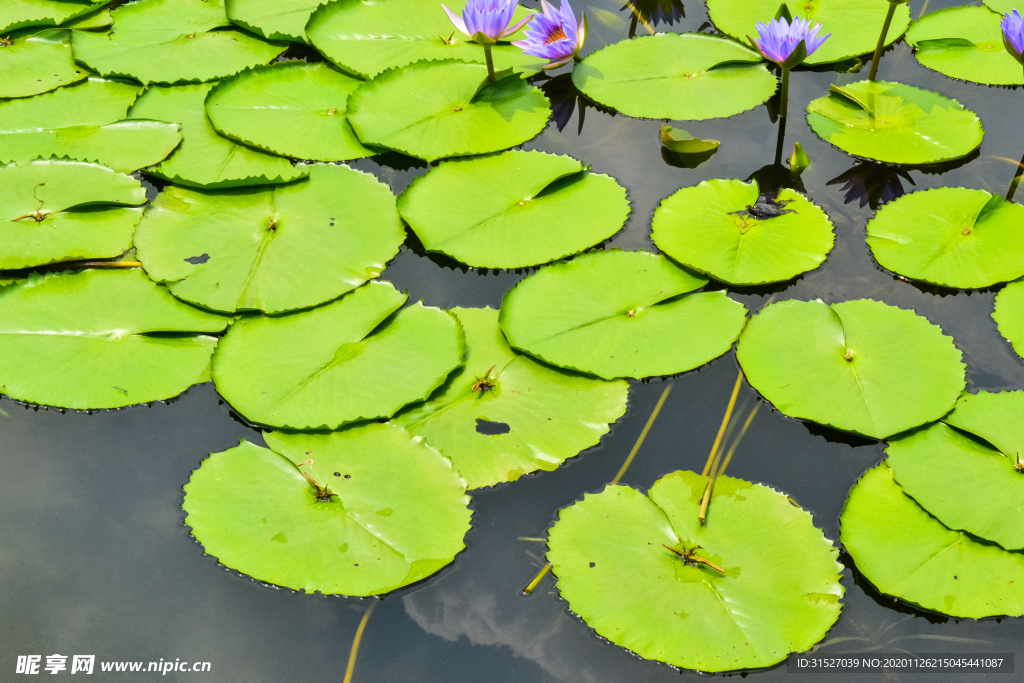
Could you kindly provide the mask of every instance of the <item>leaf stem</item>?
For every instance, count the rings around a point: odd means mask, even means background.
[[[523,590],[524,595],[530,595],[535,590],[542,580],[551,569],[552,565],[548,562],[540,571],[528,585]]]
[[[901,3],[890,0],[887,15],[873,55],[872,62],[868,77],[869,81],[874,81],[876,77],[879,62],[881,54],[884,49],[886,39],[896,8]]]
[[[1012,180],[1008,191],[1006,195],[1006,201],[1012,201],[1018,186],[1024,174],[1024,157],[1022,159]]]
[[[779,116],[784,119],[787,115],[788,105],[788,99],[789,81],[790,69],[782,67],[781,88],[781,94],[780,111]]]
[[[358,626],[352,645],[343,683],[351,683],[356,661],[359,646],[368,620],[377,602],[375,599],[370,605],[364,614]]]
[[[488,71],[488,78],[490,83],[495,83],[495,73],[492,55],[491,46],[489,45],[484,45],[483,47],[485,54],[486,64]]]

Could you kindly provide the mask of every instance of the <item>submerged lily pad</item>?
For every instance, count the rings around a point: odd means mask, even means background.
[[[944,286],[969,289],[989,286],[1024,276],[1024,238],[1019,231],[1024,221],[1024,207],[982,190],[945,187],[906,194],[885,205],[867,225],[867,241],[878,263],[889,270],[906,277]]]
[[[298,429],[332,429],[349,422],[390,417],[408,403],[425,400],[463,360],[465,350],[464,337],[458,322],[447,312],[417,304],[400,309],[409,295],[398,292],[389,282],[370,282],[336,301],[310,310],[277,317],[250,316],[237,321],[222,341],[214,362],[213,374],[219,393],[249,420],[271,426]]]
[[[662,146],[672,153],[687,155],[705,154],[716,150],[722,143],[718,140],[697,138],[684,130],[676,129],[664,124],[661,128],[660,138]]]
[[[983,6],[961,6],[936,11],[915,22],[906,35],[906,41],[916,48],[915,55],[921,64],[952,78],[997,85],[1024,85],[1024,69],[1004,48],[1000,23],[1003,17]]]
[[[75,58],[103,76],[127,76],[145,83],[203,82],[218,79],[258,65],[268,63],[285,49],[285,44],[268,42],[237,30],[232,30],[224,9],[224,0],[141,0],[120,7],[113,11],[114,27],[110,33],[97,33],[79,30],[74,32]]]
[[[298,42],[307,42],[305,27],[314,11],[330,0],[228,0],[227,15],[231,22],[272,40],[280,40]]]
[[[15,98],[26,97],[50,91],[62,86],[80,81],[88,77],[88,72],[77,65],[72,52],[71,31],[59,29],[42,30],[25,29],[2,37],[10,41],[9,45],[0,47],[0,98]]]
[[[886,463],[882,463],[867,472],[851,491],[841,517],[841,540],[862,574],[882,592],[926,609],[956,617],[977,618],[1003,615],[1024,616],[1024,553],[1007,551],[994,544],[977,540],[965,533],[950,530],[923,509],[899,487]]]
[[[1014,349],[1019,356],[1024,356],[1024,280],[1017,280],[1006,285],[995,297],[994,311],[992,317],[997,323],[1000,334],[1012,344]]]
[[[217,133],[207,118],[204,102],[214,83],[174,86],[151,86],[136,102],[130,113],[132,118],[155,119],[178,122],[184,138],[179,148],[168,158],[146,172],[182,185],[211,189],[284,183],[308,175],[308,166],[294,166],[286,159],[265,153],[238,143]]]
[[[813,525],[812,515],[791,504],[785,495],[767,487],[726,476],[717,477],[706,526],[697,520],[707,478],[690,471],[669,473],[650,488],[649,497],[630,487],[611,485],[562,510],[550,532],[548,557],[560,592],[574,612],[603,637],[646,658],[662,661],[679,667],[714,672],[764,667],[783,661],[790,652],[804,651],[820,640],[839,617],[843,592],[836,547]],[[683,553],[696,548],[695,556],[717,566],[684,560],[670,548]]]
[[[471,266],[485,268],[519,268],[541,264],[577,253],[612,236],[621,229],[630,211],[625,190],[611,177],[592,173],[574,158],[535,151],[511,151],[492,156],[445,162],[414,182],[398,199],[399,211],[428,251],[443,253]]]
[[[826,258],[834,243],[833,226],[823,211],[802,195],[788,188],[779,191],[776,201],[783,206],[780,215],[759,219],[747,209],[759,202],[760,191],[756,181],[711,179],[693,187],[683,188],[663,201],[654,214],[652,225],[652,239],[659,249],[683,265],[730,284],[747,285],[783,281],[818,267]]]
[[[420,62],[401,69],[390,70],[358,88],[349,98],[348,117],[360,140],[366,144],[384,147],[431,161],[442,158],[499,151],[528,141],[544,129],[550,114],[549,102],[540,89],[532,86],[516,74],[507,75],[492,84],[487,82],[487,69],[483,65],[454,62]]]
[[[0,288],[0,392],[16,400],[74,409],[108,409],[174,397],[192,385],[209,380],[209,363],[218,339],[200,334],[223,331],[229,320],[182,304],[138,269],[114,271],[88,270],[73,274],[32,275],[26,283]]]
[[[863,298],[829,305],[821,301],[785,301],[769,305],[751,319],[739,342],[736,355],[750,383],[781,412],[792,417],[807,419],[841,430],[881,439],[939,418],[952,408],[965,385],[963,356],[943,330],[912,311]]]
[[[708,281],[676,266],[665,257],[647,252],[630,252],[617,250],[589,252],[572,260],[543,267],[505,294],[500,317],[501,325],[512,346],[551,364],[607,378],[672,375],[699,367],[729,350],[745,324],[745,307],[721,291],[688,293],[703,286]]]
[[[283,455],[242,440],[238,447],[210,455],[190,477],[183,505],[195,538],[223,564],[265,582],[304,591],[362,596],[384,593],[426,578],[451,562],[465,546],[463,540],[472,519],[464,484],[444,456],[395,426],[371,424],[325,435],[267,434],[268,443]],[[323,501],[303,473],[328,490]]]
[[[771,97],[777,86],[777,81],[762,64],[761,54],[725,38],[696,33],[684,34],[662,33],[619,42],[592,53],[573,69],[573,81],[578,89],[597,102],[632,117],[684,120],[701,120],[731,116],[753,108]]]
[[[627,382],[598,380],[551,368],[511,351],[498,325],[498,311],[488,308],[456,308],[452,310],[464,329],[469,355],[465,364],[425,403],[408,407],[393,418],[392,422],[425,439],[449,459],[471,489],[514,480],[535,470],[554,470],[567,459],[596,444],[626,409]],[[488,434],[480,423],[498,424],[502,433]]]
[[[373,155],[374,151],[368,149],[359,142],[346,116],[346,106],[349,96],[362,82],[337,71],[325,63],[284,62],[246,72],[222,82],[213,89],[206,101],[206,111],[214,127],[224,135],[281,156],[322,161],[348,160]]]
[[[5,0],[0,6],[0,34],[26,27],[55,27],[104,6],[107,2],[95,2],[91,0]]]
[[[976,115],[956,101],[933,92],[898,83],[879,81],[860,81],[839,87],[832,85],[829,95],[810,101],[807,121],[817,135],[851,155],[895,164],[928,164],[964,157],[980,145],[983,135],[982,126]]]
[[[311,167],[310,180],[266,189],[243,189],[206,192],[175,187],[166,188],[152,203],[134,237],[139,258],[153,280],[167,283],[174,296],[211,309],[227,312],[254,310],[276,313],[313,306],[335,298],[378,276],[397,251],[405,236],[390,190],[372,175],[341,166],[319,165]]]

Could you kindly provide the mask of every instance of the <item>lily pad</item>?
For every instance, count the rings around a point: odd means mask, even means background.
[[[978,540],[965,533],[948,529],[904,493],[886,464],[882,463],[867,472],[851,491],[841,517],[841,540],[862,574],[882,592],[926,609],[956,617],[977,618],[1003,615],[1024,616],[1024,553],[1007,551],[994,544]]]
[[[985,0],[984,4],[991,9],[1003,15],[1015,9],[1019,9],[1019,0]]]
[[[51,29],[40,31],[33,29],[24,29],[3,37],[10,41],[10,45],[0,46],[0,98],[18,98],[31,96],[50,91],[62,86],[80,81],[88,77],[88,72],[76,64],[72,53],[71,30]]]
[[[699,367],[729,350],[745,324],[745,307],[721,291],[690,293],[707,283],[706,279],[679,268],[663,256],[645,252],[630,252],[617,250],[589,252],[572,260],[543,267],[505,294],[499,319],[511,346],[552,364],[609,379],[620,377],[644,377],[676,374]]]
[[[1024,85],[1024,68],[1005,50],[1000,24],[1003,17],[983,6],[961,6],[936,11],[915,22],[906,35],[906,41],[916,48],[915,55],[921,64],[952,78],[994,85]]]
[[[178,122],[184,137],[180,147],[168,158],[145,172],[181,185],[214,189],[258,185],[278,184],[291,181],[308,175],[308,166],[292,166],[290,161],[240,144],[219,134],[208,120],[204,103],[213,83],[175,86],[151,86],[136,102],[130,113],[132,118],[155,119]]]
[[[986,287],[1024,276],[1024,239],[1019,232],[1024,220],[1024,207],[982,190],[945,187],[906,194],[885,205],[867,225],[867,241],[878,263],[886,269],[909,278],[944,286],[968,289]]]
[[[813,524],[812,515],[791,504],[785,495],[765,486],[725,476],[717,477],[706,527],[697,518],[707,478],[690,471],[669,473],[650,488],[649,497],[628,486],[611,485],[560,511],[558,520],[550,530],[548,555],[561,595],[596,633],[644,657],[684,668],[712,672],[765,667],[783,661],[790,652],[805,651],[822,638],[839,616],[843,592],[836,549]],[[673,550],[684,553],[697,546],[695,555],[715,565],[687,563]]]
[[[228,312],[252,310],[277,313],[313,306],[334,299],[380,274],[388,260],[396,254],[405,237],[390,190],[372,175],[341,166],[321,165],[311,167],[310,180],[266,189],[242,189],[207,192],[176,187],[165,188],[148,210],[134,237],[138,256],[152,279],[166,283],[174,296],[214,310]]]
[[[393,418],[392,422],[423,438],[447,457],[472,489],[512,481],[529,472],[554,469],[586,448],[596,445],[612,423],[625,413],[628,388],[627,382],[598,380],[551,368],[511,351],[498,325],[498,311],[488,308],[456,308],[451,310],[464,328],[469,355],[466,361],[426,403],[409,406]],[[497,425],[499,433],[486,433],[485,424]]]
[[[758,218],[747,209],[759,202],[760,190],[756,181],[712,179],[693,187],[683,188],[663,201],[655,212],[652,223],[652,239],[661,251],[685,266],[706,274],[720,281],[735,285],[748,285],[784,281],[816,268],[825,260],[834,243],[833,227],[824,211],[792,189],[782,189],[775,202],[784,205],[779,216]]]
[[[370,424],[327,435],[267,435],[268,444],[288,457],[242,440],[238,447],[212,454],[191,474],[183,505],[195,538],[223,564],[265,582],[304,591],[357,596],[379,595],[420,580],[448,565],[465,546],[463,540],[472,519],[464,484],[445,458],[424,443],[391,425]],[[321,501],[303,473],[333,494]],[[295,462],[313,461],[297,467]]]
[[[481,65],[455,62],[419,62],[401,69],[390,70],[361,86],[349,97],[348,118],[362,143],[389,148],[430,162],[440,158],[500,151],[527,141],[544,130],[550,113],[549,102],[540,89],[532,86],[516,74],[507,75],[491,85],[487,80],[487,68]]]
[[[443,253],[471,266],[485,268],[519,268],[541,264],[577,253],[609,238],[621,229],[630,211],[626,192],[612,177],[592,173],[576,159],[534,151],[510,151],[492,156],[445,162],[414,182],[398,200],[399,212],[420,239],[427,251]]]
[[[231,22],[263,36],[268,39],[297,42],[308,42],[305,32],[305,27],[314,11],[330,0],[227,0],[227,15]]]
[[[72,274],[31,275],[26,283],[0,288],[0,392],[16,400],[74,409],[107,409],[172,398],[194,384],[209,381],[209,363],[218,339],[202,334],[223,331],[229,320],[177,302],[164,288],[152,283],[139,268],[122,270],[87,270]]]
[[[992,317],[997,323],[1000,334],[1012,344],[1014,349],[1019,356],[1024,356],[1024,279],[1008,283],[996,296]]]
[[[941,329],[916,313],[865,298],[828,305],[821,301],[787,301],[771,304],[752,318],[737,347],[737,357],[750,383],[783,414],[818,422],[840,430],[881,439],[939,418],[951,409],[966,385],[961,353]]]
[[[933,92],[898,83],[860,81],[840,87],[832,86],[829,95],[810,101],[807,122],[818,136],[851,155],[895,164],[928,164],[960,158],[969,154],[980,145],[984,131],[976,115],[956,101]]]
[[[672,153],[688,155],[703,154],[716,150],[720,145],[721,141],[710,139],[704,140],[693,136],[685,130],[675,129],[667,125],[662,125],[660,136],[662,146]]]
[[[296,429],[333,429],[350,422],[390,417],[408,403],[425,400],[462,363],[465,350],[464,336],[458,323],[449,313],[417,303],[400,310],[408,295],[400,293],[389,283],[373,281],[335,301],[311,310],[277,317],[250,316],[237,321],[222,341],[214,362],[213,377],[222,396],[248,420],[271,426]]]
[[[281,156],[322,161],[348,160],[373,155],[374,151],[366,148],[358,140],[345,114],[348,97],[362,82],[336,71],[326,63],[310,64],[296,61],[280,63],[252,70],[226,80],[215,87],[207,98],[206,112],[215,128],[222,134],[250,145]]]
[[[105,2],[95,2],[91,0],[5,0],[0,6],[0,34],[26,27],[54,27],[104,6]]]
[[[683,120],[701,120],[731,116],[753,108],[770,98],[777,88],[777,80],[765,68],[760,54],[726,38],[696,33],[686,34],[664,33],[622,41],[592,53],[573,68],[573,82],[580,91],[597,102],[632,117]]]
[[[121,208],[139,206],[146,202],[145,192],[138,180],[95,164],[60,161],[39,161],[27,164],[0,166],[0,269],[17,269],[70,260],[118,256],[131,247],[133,232],[142,215],[142,208]]]
[[[224,9],[224,0],[141,0],[120,7],[113,11],[114,29],[108,33],[74,31],[75,58],[103,76],[127,76],[147,84],[154,83],[203,82],[225,77],[251,67],[270,62],[286,48],[285,44],[268,42],[237,30],[232,30]]]

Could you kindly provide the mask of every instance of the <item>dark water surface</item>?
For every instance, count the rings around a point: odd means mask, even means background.
[[[100,660],[212,662],[211,674],[94,674],[94,680],[192,680],[254,682],[342,681],[353,637],[368,600],[307,595],[265,586],[222,567],[193,540],[184,524],[182,487],[206,454],[236,445],[240,437],[262,444],[260,433],[236,418],[208,383],[169,403],[89,415],[30,408],[0,398],[0,455],[3,465],[0,494],[0,681],[19,680],[13,673],[18,654],[93,654]],[[543,536],[558,509],[604,486],[620,467],[665,386],[663,380],[631,383],[629,410],[600,444],[561,468],[473,494],[474,524],[455,563],[423,583],[390,594],[376,607],[365,632],[353,680],[359,683],[406,681],[455,683],[672,681],[698,675],[641,659],[599,638],[567,609],[548,577],[531,597],[520,592],[541,565],[545,544],[518,538]],[[822,268],[773,289],[732,293],[755,312],[771,297],[838,301],[865,296],[917,311],[952,335],[965,357],[969,390],[1023,389],[1024,368],[990,317],[996,290],[956,292],[904,283],[875,265],[864,239],[871,208],[846,199],[845,181],[828,184],[855,166],[853,160],[811,134],[802,113],[808,101],[827,92],[828,84],[865,79],[867,67],[859,74],[797,72],[792,75],[786,156],[799,140],[814,163],[803,179],[808,196],[825,209],[836,225],[837,244]],[[553,124],[526,148],[573,155],[628,188],[633,214],[611,246],[651,250],[650,219],[659,202],[677,189],[710,178],[746,178],[773,161],[777,129],[763,106],[727,120],[678,123],[692,134],[724,141],[716,155],[695,170],[668,166],[661,156],[658,121],[639,121],[589,108],[579,135],[578,107],[561,133]],[[838,518],[848,491],[860,474],[883,458],[882,445],[790,419],[763,408],[736,453],[728,473],[785,491],[807,509],[829,538],[838,538]],[[893,603],[860,578],[846,555],[844,613],[824,641],[825,652],[1015,652],[1024,672],[1024,624],[1021,619],[954,620]],[[1024,91],[955,82],[920,66],[902,42],[884,56],[878,77],[943,92],[979,114],[987,134],[976,159],[939,175],[913,170],[900,181],[904,190],[963,185],[1004,195],[1016,168],[998,157],[1018,158],[1024,151],[1021,127]],[[733,352],[677,380],[660,416],[623,482],[645,489],[668,471],[703,468],[738,370]],[[430,306],[499,306],[503,292],[526,274],[465,272],[446,260],[426,258],[407,245],[382,276]],[[630,12],[609,0],[586,6],[592,32],[588,51],[625,38]],[[1012,680],[1014,675],[849,675],[828,679],[949,681]],[[353,165],[374,172],[399,192],[425,168],[400,170],[362,160]],[[690,1],[683,20],[657,30],[696,31],[707,19],[704,6]],[[817,679],[815,674],[790,675],[784,665],[749,674],[764,681]],[[911,16],[918,17],[926,3],[912,0]],[[756,394],[746,385],[741,396],[752,402]]]

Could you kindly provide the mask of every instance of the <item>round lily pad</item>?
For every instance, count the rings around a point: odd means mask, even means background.
[[[510,151],[498,155],[443,163],[414,182],[398,199],[399,212],[420,239],[426,250],[443,253],[471,266],[485,268],[519,268],[541,264],[577,253],[612,236],[621,229],[629,213],[626,191],[612,177],[592,173],[576,159],[534,151]]]
[[[430,161],[445,157],[481,154],[502,150],[530,140],[545,128],[550,113],[549,102],[540,89],[532,86],[516,74],[506,75],[492,84],[488,82],[487,69],[484,65],[454,62],[419,62],[401,69],[390,70],[361,86],[349,97],[348,118],[360,140],[366,144],[384,147]]]
[[[915,22],[907,32],[906,41],[916,48],[915,55],[921,64],[952,78],[997,85],[1024,85],[1024,68],[1005,50],[1000,24],[1003,16],[983,6],[961,6],[936,11]]]
[[[833,85],[828,95],[811,101],[808,107],[808,123],[818,136],[851,155],[895,164],[928,164],[960,158],[969,154],[981,144],[983,129],[976,115],[956,101],[933,92],[898,83],[859,81],[840,87]]]
[[[589,252],[572,260],[543,267],[505,294],[499,319],[511,346],[552,364],[609,379],[620,377],[644,377],[676,374],[699,367],[729,350],[745,324],[745,307],[721,291],[688,293],[705,285],[708,281],[678,267],[663,256],[641,251],[631,252],[617,250]]]
[[[380,274],[388,260],[396,255],[405,236],[390,189],[372,175],[341,166],[321,165],[311,167],[309,180],[265,189],[246,189],[206,192],[171,186],[155,198],[134,236],[138,257],[154,281],[166,282],[174,296],[211,309],[226,312],[253,310],[276,313],[313,306],[336,298]]]
[[[20,98],[39,94],[85,79],[89,73],[77,65],[72,54],[71,31],[60,29],[37,30],[29,28],[3,36],[11,44],[0,47],[0,98]]]
[[[945,286],[969,289],[989,286],[1024,276],[1024,237],[1019,232],[1024,220],[1024,207],[982,190],[945,187],[906,194],[885,205],[867,225],[867,241],[878,263],[885,268],[908,278]]]
[[[818,422],[840,430],[881,439],[939,418],[952,408],[965,385],[965,369],[960,352],[940,328],[916,313],[865,298],[828,305],[819,300],[772,303],[752,318],[738,344],[737,357],[749,382],[783,414]]]
[[[202,334],[223,331],[229,320],[182,304],[138,269],[120,270],[87,270],[73,274],[31,275],[25,283],[0,288],[0,392],[16,400],[74,409],[107,409],[172,398],[194,384],[209,381],[209,361],[218,339]]]
[[[103,76],[126,76],[145,83],[205,82],[234,74],[245,69],[270,62],[286,48],[285,44],[268,42],[232,28],[224,9],[224,0],[143,0],[123,5],[113,11],[114,27],[109,34],[75,30],[74,41],[75,58]]]
[[[1019,9],[1019,0],[985,0],[984,4],[991,9],[1003,15],[1015,9]]]
[[[464,484],[444,456],[395,426],[371,424],[324,435],[267,434],[268,443],[283,455],[242,440],[239,446],[210,456],[191,474],[183,504],[193,535],[220,563],[265,582],[308,592],[362,596],[382,594],[423,579],[444,567],[465,547],[463,540],[472,519]],[[322,496],[304,474],[321,487]]]
[[[280,40],[298,42],[307,42],[305,27],[314,11],[330,0],[229,0],[227,7],[227,15],[231,22],[271,40]]]
[[[841,516],[841,540],[862,574],[882,592],[923,608],[956,617],[979,618],[1003,615],[1024,616],[1024,553],[1006,551],[995,544],[977,540],[965,533],[951,530],[943,525],[903,492],[886,463],[882,463],[867,472],[853,488]]]
[[[1014,349],[1018,355],[1024,356],[1024,280],[1017,280],[1006,285],[995,297],[994,311],[992,317],[997,323],[1000,334],[1012,344]]]
[[[332,429],[346,423],[391,416],[408,403],[425,400],[463,360],[465,349],[463,334],[457,321],[445,311],[416,304],[400,309],[407,298],[389,283],[373,281],[331,303],[310,310],[276,317],[250,316],[237,321],[222,341],[214,362],[213,375],[219,393],[250,421],[277,427],[299,429]]]
[[[349,160],[375,154],[359,142],[346,116],[346,106],[349,96],[362,82],[337,71],[326,63],[311,64],[296,61],[279,63],[245,72],[224,81],[213,89],[206,101],[206,112],[215,128],[224,135],[275,154],[294,158],[327,161]]]
[[[214,84],[194,84],[174,86],[150,86],[129,112],[132,118],[153,119],[178,122],[184,139],[171,156],[145,172],[182,185],[211,189],[258,185],[280,184],[308,175],[308,166],[293,166],[289,160],[262,152],[220,135],[210,123],[205,111],[205,100]]]
[[[26,27],[55,27],[104,6],[107,3],[90,0],[5,0],[0,6],[0,34]]]
[[[611,485],[560,511],[558,520],[550,530],[548,558],[557,577],[557,587],[573,611],[600,635],[644,657],[684,668],[713,672],[764,667],[783,661],[790,652],[807,650],[822,638],[839,616],[843,592],[836,549],[813,524],[812,515],[791,504],[785,495],[760,484],[724,476],[717,477],[705,527],[697,518],[707,478],[690,471],[669,473],[650,488],[649,497],[630,487]],[[685,560],[678,554],[690,551],[710,564]]]
[[[524,474],[538,470],[552,470],[581,451],[597,444],[608,429],[625,411],[628,388],[627,382],[599,380],[551,368],[511,350],[498,326],[498,311],[488,308],[456,308],[452,310],[464,329],[469,354],[465,364],[425,403],[409,406],[393,418],[392,422],[423,438],[447,457],[472,489],[517,479]]]
[[[683,120],[701,120],[731,116],[753,108],[770,98],[777,88],[777,79],[764,68],[760,54],[729,39],[697,33],[682,34],[662,33],[619,42],[592,53],[575,66],[572,77],[577,88],[594,101],[632,117]]]
[[[780,190],[775,202],[783,207],[777,216],[759,218],[747,208],[759,203],[760,190],[756,181],[713,179],[692,187],[683,188],[663,201],[654,214],[652,225],[652,239],[661,251],[687,267],[732,285],[748,285],[784,281],[818,267],[826,258],[834,243],[833,227],[824,211],[800,194],[790,189]]]

